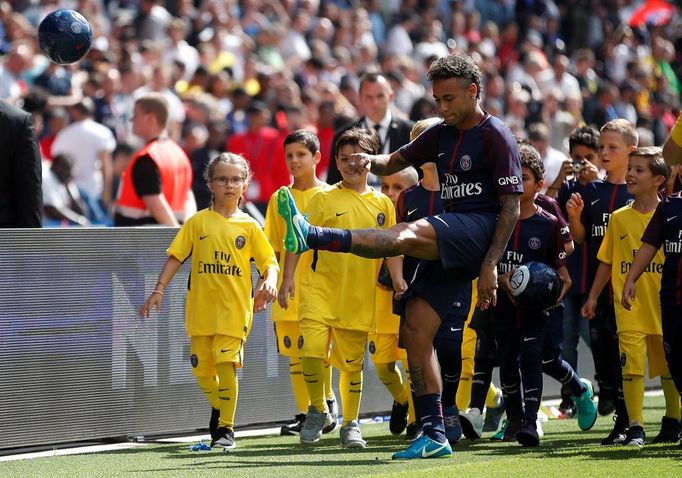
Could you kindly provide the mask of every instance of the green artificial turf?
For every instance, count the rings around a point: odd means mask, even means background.
[[[149,445],[145,447],[113,451],[0,462],[0,477],[230,477],[320,477],[324,478],[366,476],[441,477],[457,478],[472,477],[540,477],[545,478],[628,477],[682,477],[682,449],[679,444],[651,445],[650,441],[657,433],[664,410],[662,397],[647,397],[645,404],[646,431],[649,443],[642,449],[618,446],[602,447],[598,442],[612,429],[611,417],[600,417],[593,429],[586,432],[578,432],[576,420],[551,420],[545,424],[545,436],[539,448],[525,449],[514,443],[492,443],[485,438],[474,443],[465,439],[455,446],[453,457],[430,460],[392,461],[391,454],[407,444],[404,438],[390,436],[387,423],[362,425],[363,433],[368,442],[368,449],[350,451],[339,448],[338,433],[325,436],[318,446],[300,446],[297,437],[275,437],[237,438],[238,447],[231,453],[216,451],[192,452],[187,444]]]

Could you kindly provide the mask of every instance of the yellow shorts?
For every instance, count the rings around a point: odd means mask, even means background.
[[[357,372],[362,370],[363,366],[368,332],[335,328],[315,320],[305,318],[300,320],[299,325],[303,341],[301,356],[306,357],[329,359],[330,363],[341,372]]]
[[[218,375],[215,367],[216,363],[235,363],[238,367],[242,367],[243,355],[243,341],[238,338],[222,335],[216,335],[212,336],[194,336],[190,337],[191,362],[193,375],[201,377]]]
[[[298,321],[279,321],[274,323],[277,340],[277,345],[278,351],[281,355],[295,358],[300,357],[303,344],[303,338],[301,334]]]
[[[469,319],[466,324],[463,333],[463,338],[461,348],[461,353],[462,363],[461,374],[466,375],[473,376],[474,370],[474,362],[476,347],[477,336],[475,331],[469,327]]]
[[[648,364],[649,378],[670,375],[664,353],[662,335],[650,335],[632,331],[623,331],[618,334],[621,367],[623,375],[627,375],[644,376],[645,368],[645,356],[648,360]]]
[[[398,334],[369,334],[368,339],[368,347],[372,361],[376,364],[390,363],[407,358],[406,350],[398,348]]]

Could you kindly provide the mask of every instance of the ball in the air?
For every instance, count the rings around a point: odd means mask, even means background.
[[[38,37],[39,45],[44,55],[52,61],[58,64],[71,64],[83,58],[91,47],[93,36],[91,27],[87,20],[78,12],[68,9],[58,9],[45,17],[38,27]]]

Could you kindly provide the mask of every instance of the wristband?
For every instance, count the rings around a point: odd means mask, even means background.
[[[155,290],[151,293],[154,294],[158,294],[163,297],[164,295],[163,291]]]

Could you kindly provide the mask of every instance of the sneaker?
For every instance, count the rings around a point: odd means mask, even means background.
[[[512,442],[516,441],[516,435],[520,432],[522,425],[522,421],[520,417],[516,419],[510,419],[508,425],[502,438],[502,441],[508,442]]]
[[[652,443],[675,443],[680,439],[680,435],[682,431],[682,425],[679,420],[664,416],[661,422],[661,428],[659,433],[652,441]]]
[[[296,414],[294,419],[289,422],[281,427],[280,436],[292,436],[299,435],[305,421],[306,415],[304,414]]]
[[[581,377],[580,381],[587,389],[578,397],[571,397],[575,404],[577,420],[579,428],[583,431],[590,430],[594,425],[597,419],[597,408],[594,403],[593,398],[594,394],[592,385],[590,381]]]
[[[502,441],[504,438],[504,436],[509,425],[509,421],[510,420],[506,419],[502,422],[502,425],[498,431],[494,435],[490,437],[490,440],[495,441]],[[461,418],[460,417],[460,422],[462,422]]]
[[[407,459],[430,458],[436,458],[450,456],[452,455],[452,449],[450,445],[446,440],[444,443],[437,442],[426,435],[422,435],[413,441],[407,449],[393,454],[392,459],[396,460]]]
[[[304,252],[309,249],[306,241],[309,225],[306,219],[298,210],[294,200],[288,188],[284,186],[278,190],[277,197],[278,213],[283,218],[286,225],[286,229],[284,242],[286,250],[295,254],[299,254]]]
[[[392,434],[397,435],[401,434],[405,429],[407,425],[407,420],[408,416],[409,406],[408,402],[401,404],[395,401],[393,403],[391,415],[390,417],[389,428]]]
[[[326,400],[327,405],[331,419],[331,423],[323,428],[322,433],[327,434],[331,432],[336,429],[338,422],[338,416],[339,410],[337,402],[335,396],[330,397],[332,398]]]
[[[505,412],[505,405],[503,400],[500,405],[496,407],[491,407],[487,408],[483,425],[482,432],[497,432]]]
[[[230,450],[235,448],[236,446],[233,429],[225,427],[219,427],[216,432],[215,438],[212,440],[211,445],[212,448],[222,448],[225,450]]]
[[[416,422],[411,422],[413,423],[408,424],[406,428],[406,438],[409,440],[413,440],[417,437],[419,430],[419,428]]]
[[[322,411],[318,411],[314,406],[310,405],[306,417],[304,424],[299,434],[301,443],[306,444],[313,444],[320,440],[323,428],[331,424],[331,416],[326,410]]]
[[[447,439],[450,444],[454,444],[458,442],[462,435],[462,430],[459,418],[459,412],[457,408],[453,406],[454,407],[447,407],[443,409],[443,414],[445,429],[445,434]]]
[[[576,407],[566,386],[561,386],[561,401],[558,407],[558,410],[560,414],[559,418],[571,418],[575,415],[576,411]]]
[[[352,421],[349,423],[341,427],[340,432],[341,446],[344,448],[366,448],[366,441],[362,437],[358,422],[356,421]]]
[[[542,424],[547,422],[548,418],[546,414],[540,410],[538,413],[538,416],[536,422],[536,430],[539,437],[541,439],[544,435],[544,431],[542,425]]]
[[[576,412],[576,407],[574,402],[569,398],[563,398],[559,405],[558,409],[560,413],[560,418],[571,418],[575,416]]]
[[[635,446],[639,448],[643,447],[645,443],[645,434],[644,430],[642,426],[631,426],[628,430],[625,438],[622,444],[626,446]]]
[[[516,439],[518,443],[525,447],[535,447],[539,446],[540,440],[537,428],[536,422],[532,422],[528,420],[523,420],[522,424],[519,430],[516,435]]]
[[[220,410],[218,409],[212,408],[211,413],[209,424],[209,430],[212,441],[215,436],[218,429],[219,424]]]
[[[472,440],[481,438],[483,432],[484,420],[480,412],[477,408],[473,408],[466,412],[462,412],[459,417],[460,426],[465,437]]]
[[[598,411],[599,415],[603,416],[608,415],[615,411],[615,403],[614,398],[612,393],[604,390],[605,389],[600,389],[598,404]]]
[[[606,446],[620,444],[624,442],[626,438],[626,434],[628,429],[628,424],[625,420],[621,419],[616,415],[614,415],[614,426],[612,430],[607,437],[602,440],[600,444]]]

